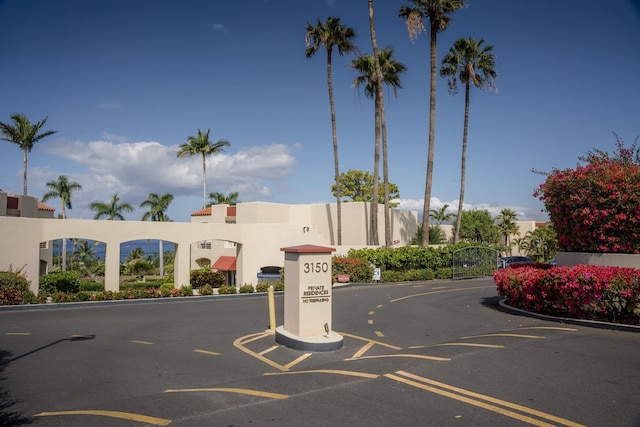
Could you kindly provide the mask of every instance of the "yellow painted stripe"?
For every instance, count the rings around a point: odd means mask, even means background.
[[[207,351],[205,350],[195,349],[194,352],[203,354],[217,356],[221,354],[222,353],[217,352]]]
[[[368,319],[368,324],[371,324],[369,325],[373,324],[373,320],[372,319]]]
[[[370,315],[374,315],[374,311],[369,311],[368,315],[369,314]]]
[[[500,405],[551,421],[572,427],[585,427],[584,425],[540,411],[510,402],[499,399],[453,386],[433,380],[422,377],[403,371],[397,371],[396,373],[420,382],[443,388],[457,393]],[[419,387],[431,391],[445,395],[443,390],[436,389],[425,385],[429,388]],[[464,397],[457,395],[447,396],[463,401]],[[535,425],[552,425],[547,423],[537,424],[541,421],[533,420]],[[388,373],[387,376],[393,375],[396,380],[403,378]],[[515,418],[523,420],[522,418],[516,417]],[[482,402],[472,401],[473,402],[481,403]],[[476,403],[466,402],[472,404]],[[492,407],[498,409],[502,408]],[[486,408],[492,410],[494,409]]]
[[[460,288],[441,290],[415,294],[409,295],[391,300],[388,302],[392,303],[404,300],[421,296],[436,294],[440,293],[457,292],[467,290],[474,290],[478,289],[495,288],[492,286],[486,286],[484,287],[474,287]]]
[[[494,334],[489,334],[477,335],[473,336],[461,337],[461,339],[468,339],[486,337],[513,337],[517,338],[538,339],[543,339],[546,337],[542,336],[530,335],[518,334],[500,333],[496,333]]]
[[[504,348],[504,346],[500,345],[483,344],[473,343],[445,343],[441,344],[430,345],[420,346],[410,346],[409,349],[415,349],[435,347],[446,346],[459,346],[470,347],[493,348]]]
[[[335,370],[321,369],[323,370],[316,370],[298,371],[286,372],[264,373],[265,376],[283,375],[304,374],[311,374],[318,373],[331,374],[351,376],[367,378],[377,378],[380,376],[377,374],[373,374],[355,371]]]
[[[339,332],[341,335],[353,338],[364,341],[369,342],[389,348],[396,350],[400,350],[402,348],[396,346],[378,341],[373,340],[355,335],[350,334],[343,332]]]
[[[377,336],[382,338],[383,336],[384,338],[384,334],[380,331],[374,331],[374,332]]]
[[[293,361],[285,365],[284,366],[285,370],[289,370],[292,367],[301,362],[312,355],[312,353],[305,353]]]
[[[376,308],[378,308],[378,309],[383,307],[383,305],[377,305]]]
[[[236,388],[197,388],[193,389],[171,389],[165,390],[165,393],[178,393],[201,392],[224,392],[242,394],[275,399],[286,399],[289,397],[288,395],[257,390]]]
[[[258,333],[239,338],[234,341],[234,346],[240,350],[253,357],[279,370],[284,371],[289,370],[284,366],[279,364],[265,357],[258,353],[252,351],[245,347],[244,348],[244,344],[266,337],[272,336],[272,334],[266,333]]]
[[[257,354],[262,355],[263,355],[275,350],[279,348],[279,346],[275,345]]]
[[[27,336],[31,335],[31,333],[25,332],[9,332],[11,333],[7,333],[6,336]]]
[[[352,357],[353,358],[358,358],[368,351],[375,343],[371,341],[370,341],[359,349]]]
[[[437,361],[449,361],[452,359],[447,358],[432,356],[423,355],[405,354],[396,354],[394,355],[386,355],[368,356],[364,356],[356,358],[356,357],[344,360],[349,361],[366,359],[389,358],[412,358],[428,360]]]
[[[165,426],[171,423],[171,420],[147,416],[138,414],[115,411],[95,410],[81,410],[77,411],[42,412],[35,416],[53,416],[76,415],[88,415],[101,416],[128,420],[148,424]]]
[[[151,342],[135,340],[130,341],[133,343],[147,345],[152,345],[155,343]]]
[[[550,330],[567,331],[574,332],[579,330],[577,328],[559,327],[554,327],[540,326],[538,327],[524,327],[512,329],[506,329],[506,331],[527,330]]]

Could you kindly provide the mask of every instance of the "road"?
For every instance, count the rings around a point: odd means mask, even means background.
[[[333,289],[333,328],[344,336],[344,347],[334,352],[311,353],[282,347],[265,331],[269,326],[267,295],[195,298],[49,309],[0,311],[0,425],[69,426],[130,426],[153,425],[190,426],[326,426],[418,425],[425,426],[640,426],[640,334],[539,320],[501,311],[491,278],[456,281],[432,281],[415,284],[355,286]],[[283,295],[276,295],[277,325],[283,324]]]

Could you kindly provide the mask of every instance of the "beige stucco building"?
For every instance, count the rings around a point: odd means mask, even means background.
[[[64,238],[86,239],[105,243],[105,290],[119,290],[120,245],[125,242],[144,239],[161,240],[175,244],[174,287],[189,285],[190,270],[203,265],[215,265],[221,258],[231,281],[237,285],[256,284],[262,268],[266,266],[284,266],[284,255],[280,248],[305,244],[335,247],[337,254],[345,254],[351,248],[371,246],[370,204],[357,202],[342,204],[342,245],[337,245],[336,205],[330,204],[292,205],[257,202],[241,203],[234,207],[219,205],[194,213],[191,222],[160,222],[53,219],[53,209],[40,211],[36,198],[20,195],[17,209],[8,201],[11,197],[0,191],[0,270],[23,267],[33,291],[38,292],[39,275],[48,271],[51,265],[51,252],[43,254],[40,248],[50,246],[48,242]],[[417,228],[417,212],[393,209],[390,213],[393,245],[407,245],[415,233]],[[384,222],[380,221],[378,229],[379,236],[384,236]],[[383,207],[379,206],[379,218],[383,219]],[[230,267],[236,267],[232,275]]]

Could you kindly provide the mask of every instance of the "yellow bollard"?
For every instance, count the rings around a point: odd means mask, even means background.
[[[270,327],[267,332],[275,334],[276,328],[275,306],[274,297],[274,288],[271,284],[268,289],[269,318]]]

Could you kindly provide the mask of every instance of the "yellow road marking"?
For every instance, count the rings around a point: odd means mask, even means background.
[[[441,290],[427,292],[415,294],[410,295],[394,299],[389,301],[391,303],[400,301],[411,298],[427,295],[437,294],[440,293],[455,292],[467,290],[483,289],[490,288],[495,288],[492,286],[486,286],[484,287],[476,287],[460,288]]]
[[[538,339],[542,339],[546,338],[543,336],[529,335],[519,334],[499,333],[495,333],[493,334],[487,334],[477,335],[473,336],[461,337],[461,339],[468,339],[484,337],[514,337],[519,338]]]
[[[135,340],[130,341],[133,343],[147,345],[152,345],[155,343],[151,342]]]
[[[383,307],[383,305],[377,305],[376,308],[378,308],[378,309]]]
[[[193,389],[171,389],[165,390],[165,393],[171,393],[194,392],[222,392],[235,393],[269,398],[276,399],[286,399],[290,396],[283,394],[262,391],[258,390],[245,389],[237,388],[195,388]]]
[[[449,361],[452,359],[447,358],[432,356],[423,355],[405,354],[396,354],[392,355],[384,355],[368,356],[356,357],[345,359],[345,361],[349,361],[366,359],[389,358],[412,358],[429,360],[436,361]]]
[[[257,354],[262,355],[263,355],[275,350],[279,348],[279,346],[275,345]]]
[[[273,336],[269,333],[258,333],[238,338],[234,342],[234,346],[240,350],[246,353],[279,370],[284,371],[288,370],[288,368],[273,361],[265,357],[258,353],[252,351],[245,347],[244,348],[244,344],[263,338]]]
[[[221,353],[209,351],[197,349],[194,350],[194,352],[204,354],[216,356],[220,355]]]
[[[358,358],[372,347],[375,343],[371,341],[370,341],[359,349],[352,357],[353,359]]]
[[[341,335],[357,339],[362,341],[371,342],[375,344],[379,345],[396,350],[400,350],[402,348],[396,346],[367,338],[362,337],[355,335],[350,334],[343,332],[339,332]]]
[[[369,325],[373,324],[373,320],[371,319],[370,319],[368,320],[368,324],[371,324]]]
[[[512,329],[505,329],[505,331],[527,330],[550,330],[569,331],[574,332],[579,330],[577,328],[559,327],[554,327],[540,326],[538,327],[524,327]]]
[[[380,331],[374,331],[374,332],[377,336],[382,338],[383,336],[384,338],[384,334]]]
[[[385,374],[386,377],[429,391],[448,397],[520,420],[536,426],[552,426],[554,425],[538,420],[495,406],[476,400],[465,397],[463,396],[468,396],[503,406],[507,408],[519,411],[542,418],[546,420],[572,427],[584,427],[583,425],[557,416],[506,401],[439,382],[422,377],[403,371],[397,371],[396,373],[405,377],[410,378],[410,380],[393,374]],[[431,386],[441,387],[440,389]]]
[[[31,333],[25,332],[9,332],[11,333],[7,333],[6,336],[27,336],[31,335]]]
[[[295,371],[289,372],[284,372],[264,373],[265,376],[283,375],[304,374],[323,373],[330,374],[343,375],[360,377],[369,378],[377,378],[380,376],[377,374],[373,374],[361,372],[353,371],[335,370],[324,369],[320,370]]]
[[[305,353],[293,361],[285,365],[284,366],[285,370],[288,370],[292,367],[301,362],[313,354],[311,353]]]
[[[77,411],[42,412],[35,416],[50,416],[73,415],[92,415],[129,420],[147,424],[165,426],[171,423],[171,420],[153,417],[137,414],[116,411],[94,410],[81,410]]]
[[[374,311],[369,311],[368,315],[369,314],[370,315],[374,315]]]
[[[418,346],[410,346],[409,349],[417,349],[434,347],[445,346],[462,346],[471,347],[494,348],[504,348],[504,346],[500,345],[483,344],[473,343],[445,343],[441,344],[430,345]]]

